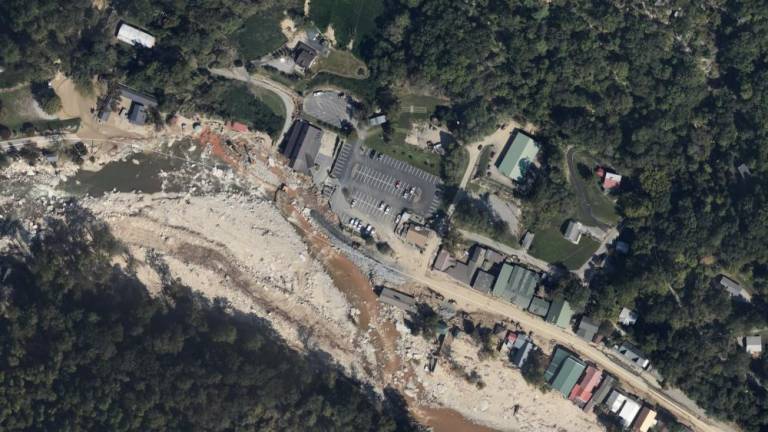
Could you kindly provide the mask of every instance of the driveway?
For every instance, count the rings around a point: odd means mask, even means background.
[[[577,174],[576,165],[574,158],[577,149],[574,147],[569,147],[566,152],[566,158],[568,167],[570,182],[576,192],[581,213],[585,219],[581,221],[584,224],[598,227],[604,230],[610,229],[610,226],[600,221],[594,217],[591,205],[588,199],[587,194],[584,188],[584,184],[576,178]]]
[[[213,74],[231,79],[242,81],[252,85],[266,89],[278,95],[282,102],[285,108],[286,116],[282,130],[275,142],[281,142],[283,138],[290,128],[294,119],[298,114],[297,107],[301,102],[301,97],[288,87],[263,76],[255,74],[250,76],[245,68],[212,68],[208,70]]]

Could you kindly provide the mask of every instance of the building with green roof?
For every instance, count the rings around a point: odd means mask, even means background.
[[[515,304],[524,309],[528,308],[539,280],[539,276],[534,272],[520,266],[504,263],[497,278],[492,290],[492,295],[503,299]]]
[[[518,128],[510,139],[504,149],[500,154],[496,161],[496,168],[503,174],[513,180],[519,181],[523,179],[527,169],[536,159],[540,149],[533,139]]]
[[[548,300],[538,297],[534,297],[531,301],[528,310],[533,314],[539,316],[543,318],[546,317],[550,308],[550,303]]]
[[[571,391],[586,368],[586,365],[576,356],[564,348],[558,347],[554,352],[550,363],[544,375],[545,380],[555,389],[559,391],[567,398]]]
[[[564,361],[551,383],[551,387],[559,391],[567,398],[586,368],[586,365],[579,359],[573,356],[568,356]]]
[[[546,317],[546,321],[554,324],[562,328],[567,328],[569,325],[574,313],[567,301],[563,300],[555,300],[552,304]]]

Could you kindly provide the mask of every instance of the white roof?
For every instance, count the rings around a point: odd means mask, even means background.
[[[608,407],[610,411],[614,413],[618,413],[621,409],[624,403],[628,398],[617,390],[613,390],[609,397],[605,402],[606,406]]]
[[[605,179],[608,180],[612,180],[618,183],[620,183],[622,179],[622,176],[618,174],[607,172],[605,175]]]
[[[122,22],[118,31],[117,38],[121,41],[132,45],[139,44],[151,49],[155,44],[155,38],[151,35],[143,31]]]
[[[618,414],[622,421],[624,427],[628,427],[633,421],[641,409],[641,405],[636,401],[628,397],[622,409]]]
[[[621,311],[619,317],[619,322],[624,325],[632,325],[636,323],[638,317],[636,312],[625,307]]]
[[[745,348],[748,353],[762,353],[762,341],[761,336],[757,336],[749,336],[745,337]]]

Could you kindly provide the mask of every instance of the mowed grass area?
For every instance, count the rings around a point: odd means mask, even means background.
[[[438,105],[450,105],[446,100],[432,96],[415,94],[397,93],[400,106],[400,112],[395,115],[391,116],[393,121],[397,123],[399,127],[409,129],[414,122],[421,121],[427,121],[435,110]]]
[[[318,72],[325,72],[348,78],[357,79],[365,79],[369,76],[369,72],[365,63],[356,57],[351,52],[338,50],[332,50],[327,57],[320,57],[313,69]]]
[[[330,24],[333,28],[335,38],[339,47],[347,47],[352,40],[353,50],[360,46],[360,42],[368,36],[378,31],[375,20],[384,11],[384,0],[311,0],[309,18],[324,32]]]
[[[251,91],[254,96],[265,105],[275,114],[283,118],[286,116],[285,107],[282,102],[282,101],[278,95],[266,89],[260,87],[252,86]]]
[[[572,177],[574,182],[579,182],[583,185],[587,199],[592,209],[593,216],[603,223],[614,226],[619,222],[620,217],[616,211],[614,201],[607,195],[602,190],[599,184],[600,179],[595,174],[587,179],[583,178],[577,171]],[[580,164],[585,167],[592,169],[599,164],[597,160],[588,155],[582,151],[578,151],[574,158],[577,165]],[[585,215],[580,215],[580,217],[586,219]]]
[[[255,60],[276,50],[287,41],[280,28],[280,22],[284,17],[283,10],[292,5],[279,5],[258,13],[248,18],[240,29],[234,32],[231,37],[238,49],[241,56],[244,61]]]
[[[79,127],[80,123],[80,119],[71,119],[67,120],[49,119],[41,118],[33,107],[34,100],[28,85],[15,90],[8,92],[0,92],[0,101],[3,107],[2,112],[0,112],[0,125],[5,126],[11,130],[13,134],[18,134],[25,123],[31,124],[39,131],[65,129],[69,131],[76,131]]]
[[[582,266],[594,253],[599,248],[599,243],[586,235],[583,235],[578,245],[575,245],[564,238],[557,227],[547,227],[536,232],[534,240],[530,250],[530,254],[535,257],[551,263],[561,263],[571,270],[575,270]]]
[[[214,83],[208,93],[196,101],[196,109],[219,116],[226,120],[238,121],[247,124],[250,128],[266,132],[274,138],[281,130],[285,116],[282,110],[278,111],[272,110],[276,105],[274,100],[266,94],[259,96],[253,93],[247,84],[239,82],[222,80]]]
[[[405,143],[405,134],[399,130],[395,130],[389,143],[384,142],[381,128],[370,129],[368,135],[364,142],[364,145],[379,152],[390,156],[396,159],[404,161],[416,167],[438,176],[440,175],[440,156],[434,153],[425,151],[415,146]]]

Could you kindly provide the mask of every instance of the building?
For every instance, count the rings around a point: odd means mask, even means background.
[[[594,389],[596,388],[602,379],[602,371],[593,366],[588,366],[584,375],[578,383],[573,388],[568,399],[575,403],[580,407],[582,407],[592,398]]]
[[[405,237],[405,241],[415,247],[421,251],[428,245],[430,231],[426,227],[410,224]]]
[[[627,429],[632,423],[637,416],[642,407],[639,402],[631,398],[627,397],[620,411],[617,413],[621,420],[622,425]]]
[[[444,272],[455,279],[469,286],[475,273],[484,263],[487,250],[476,243],[474,246],[470,248],[470,255],[468,261],[464,262],[453,260],[450,266],[445,269]],[[449,264],[445,262],[441,264]]]
[[[647,369],[650,365],[650,361],[642,354],[638,348],[628,342],[624,342],[618,349],[618,352],[625,358],[634,364],[638,366],[643,369]]]
[[[568,397],[587,366],[581,360],[565,349],[558,347],[555,351],[549,366],[545,372],[545,378],[553,388],[561,392],[563,396]]]
[[[609,375],[605,375],[597,390],[594,391],[592,396],[590,400],[586,403],[582,409],[586,412],[591,412],[594,406],[603,402],[611,391],[615,383],[615,379]]]
[[[552,304],[546,317],[546,321],[554,324],[562,328],[567,328],[569,325],[573,315],[573,311],[567,301],[563,300],[555,300]]]
[[[298,42],[293,51],[293,59],[298,70],[303,73],[307,70],[310,69],[316,60],[318,55],[317,51],[308,45],[303,42]]]
[[[519,334],[511,346],[509,356],[511,363],[520,369],[524,365],[531,351],[534,347],[533,342],[524,334]]]
[[[284,140],[282,154],[289,159],[289,166],[296,171],[301,172],[306,174],[310,174],[310,170],[315,164],[314,160],[319,150],[321,144],[322,130],[312,125],[304,120],[297,120],[291,127]]]
[[[583,316],[580,321],[579,326],[576,332],[578,336],[585,340],[589,342],[593,341],[599,329],[599,325],[597,324],[587,316]]]
[[[721,287],[725,289],[728,294],[732,297],[744,300],[751,303],[751,294],[738,283],[724,275],[720,275],[717,279]]]
[[[657,424],[657,412],[653,410],[648,407],[643,407],[640,412],[637,416],[632,427],[632,432],[647,432]]]
[[[535,315],[539,316],[543,318],[546,317],[550,308],[550,302],[547,300],[540,297],[534,297],[531,301],[529,306],[528,311]]]
[[[747,177],[751,176],[751,172],[747,165],[743,163],[736,168],[743,179],[747,179]]]
[[[578,244],[581,238],[582,234],[582,226],[581,222],[570,220],[567,225],[564,234],[564,238],[574,244]]]
[[[539,148],[532,137],[517,129],[510,138],[505,147],[496,160],[496,166],[501,173],[515,181],[520,181],[524,178],[527,171],[531,164],[535,162],[539,152]]]
[[[386,287],[383,287],[379,296],[380,301],[383,303],[394,306],[407,312],[415,314],[418,312],[416,301],[414,297]]]
[[[378,115],[372,117],[368,119],[368,125],[372,127],[375,126],[379,126],[387,122],[387,120],[386,115],[382,114],[378,114]]]
[[[623,176],[610,172],[606,172],[604,178],[603,176],[603,181],[602,186],[605,191],[617,190],[619,187]]]
[[[619,315],[619,323],[626,326],[630,326],[635,324],[638,318],[638,316],[636,312],[625,307],[623,307]]]
[[[444,248],[441,248],[433,264],[433,269],[438,271],[445,272],[451,267],[455,265],[455,260],[450,254],[448,250]]]
[[[156,41],[154,37],[148,33],[125,23],[121,23],[118,28],[117,35],[118,40],[131,45],[141,45],[147,48],[152,48],[155,44]]]
[[[240,122],[232,121],[227,125],[229,129],[236,132],[245,133],[249,132],[249,130],[248,126]]]
[[[491,274],[483,270],[478,270],[476,274],[472,283],[472,287],[476,290],[485,293],[490,293],[491,290],[495,281],[495,277]]]
[[[521,246],[522,246],[523,250],[528,251],[530,248],[533,242],[535,234],[529,231],[526,231],[520,242]]]
[[[494,296],[504,299],[524,309],[528,307],[534,294],[535,289],[539,281],[539,276],[534,272],[520,266],[504,263],[495,282],[492,292]]]
[[[146,122],[149,109],[157,106],[157,102],[154,98],[150,96],[132,89],[126,86],[122,85],[120,87],[120,95],[130,100],[130,107],[128,111],[128,121],[133,124],[141,126],[145,124]],[[107,102],[107,106],[109,106],[109,102]]]
[[[762,351],[762,340],[760,335],[755,336],[748,336],[744,338],[744,344],[746,352],[754,356],[759,356]]]
[[[630,250],[630,246],[627,242],[619,240],[615,244],[615,249],[617,252],[625,255],[628,254]]]

